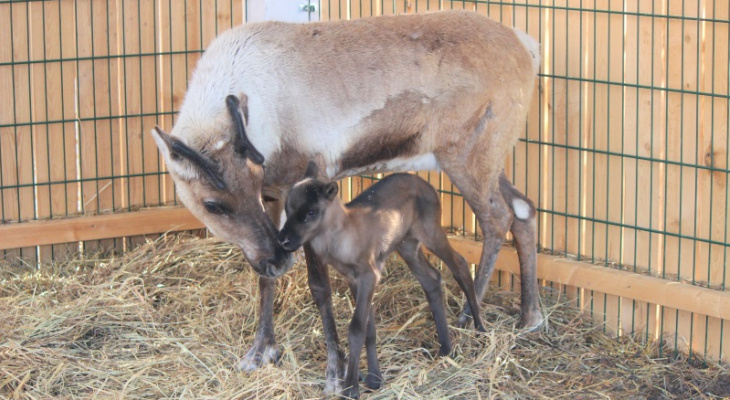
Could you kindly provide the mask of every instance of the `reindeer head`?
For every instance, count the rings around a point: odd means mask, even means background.
[[[208,144],[197,150],[175,137],[164,132],[158,127],[152,130],[152,134],[174,180],[178,196],[185,205],[214,235],[239,246],[255,271],[263,277],[277,277],[288,271],[293,262],[292,256],[281,247],[276,239],[277,231],[270,217],[266,214],[262,200],[264,173],[263,166],[264,158],[248,139],[246,134],[245,107],[245,95],[240,98],[230,95],[225,99],[229,117],[220,129],[225,129],[224,138]]]
[[[310,161],[304,179],[293,186],[287,198],[285,208],[287,220],[278,237],[279,242],[286,251],[294,251],[327,228],[323,224],[326,211],[332,202],[337,200],[338,187],[336,182],[327,182],[317,179],[318,170],[316,164]]]

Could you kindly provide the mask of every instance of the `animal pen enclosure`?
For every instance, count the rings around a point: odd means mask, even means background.
[[[728,165],[730,6],[726,1],[702,0],[637,2],[612,0],[418,1],[322,1],[317,6],[319,20],[348,19],[374,15],[456,8],[470,9],[524,30],[541,41],[543,61],[525,132],[505,168],[513,182],[538,205],[539,275],[547,296],[573,303],[613,332],[669,342],[674,348],[717,360],[728,356],[730,301],[726,288],[730,191]],[[7,267],[19,262],[44,263],[75,253],[109,249],[122,251],[140,241],[140,235],[203,227],[179,206],[169,177],[148,132],[155,124],[170,129],[196,62],[208,43],[221,31],[246,21],[246,2],[229,0],[0,1],[0,192],[1,208],[0,244]],[[462,238],[454,239],[455,247],[474,263],[482,248],[474,243],[475,221],[468,208],[445,176],[429,173],[428,178],[442,193],[445,225]],[[517,290],[518,266],[513,250],[504,248],[497,266],[496,283]],[[370,182],[368,177],[343,182],[343,192],[352,197]]]

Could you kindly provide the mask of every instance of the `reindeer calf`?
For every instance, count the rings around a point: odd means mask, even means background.
[[[390,175],[372,186],[348,204],[343,205],[337,196],[338,184],[317,179],[317,166],[310,162],[304,179],[293,187],[286,201],[287,220],[278,237],[280,244],[288,251],[292,251],[309,242],[320,262],[331,265],[347,279],[356,304],[348,333],[349,357],[345,375],[343,395],[353,398],[359,397],[358,379],[360,354],[364,343],[366,348],[368,371],[365,383],[368,388],[378,389],[383,381],[378,365],[375,344],[374,312],[371,306],[375,287],[381,277],[384,261],[393,251],[397,251],[408,265],[423,289],[434,317],[440,346],[439,355],[448,355],[452,350],[445,313],[440,273],[427,260],[419,244],[424,245],[446,263],[466,296],[470,309],[478,311],[473,313],[475,328],[484,332],[475,293],[474,284],[465,259],[452,249],[440,224],[441,210],[437,194],[429,184],[417,176],[409,174]],[[327,391],[340,391],[339,379],[330,371],[342,371],[338,366],[328,365]],[[334,325],[325,322],[325,330],[334,329]],[[342,354],[335,358],[342,361]]]

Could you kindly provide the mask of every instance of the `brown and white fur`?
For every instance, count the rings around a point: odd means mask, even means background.
[[[350,398],[359,398],[358,384],[360,355],[364,343],[366,347],[368,371],[365,383],[370,390],[379,388],[383,380],[378,364],[376,350],[376,335],[372,303],[375,287],[380,280],[387,257],[394,251],[398,252],[423,288],[434,318],[440,347],[439,355],[448,355],[452,350],[445,313],[440,272],[429,263],[421,248],[421,244],[442,259],[451,270],[457,282],[465,294],[471,310],[479,310],[472,278],[466,260],[453,250],[441,226],[441,210],[438,195],[431,185],[416,175],[406,174],[393,174],[376,183],[346,205],[339,200],[337,183],[317,179],[317,167],[313,163],[308,167],[304,180],[296,183],[289,193],[285,207],[287,219],[278,237],[280,243],[287,251],[294,251],[304,244],[309,242],[314,253],[310,255],[324,265],[330,265],[347,279],[356,303],[348,334],[349,354],[345,371],[343,395]],[[478,311],[474,315],[475,329],[485,331]],[[328,365],[327,371],[343,370],[337,365]],[[340,387],[326,389],[338,394]],[[336,331],[326,333],[336,337]],[[329,361],[341,362],[330,357]]]
[[[289,270],[293,259],[276,240],[285,195],[305,171],[308,160],[315,160],[325,178],[333,180],[366,171],[442,169],[459,189],[476,214],[484,236],[483,250],[474,283],[479,300],[486,291],[499,249],[507,232],[512,231],[520,258],[522,286],[521,325],[532,328],[542,324],[536,273],[535,210],[530,200],[515,190],[507,200],[499,186],[504,162],[524,126],[539,64],[539,44],[527,35],[470,11],[447,11],[421,14],[375,17],[349,21],[297,24],[274,22],[249,24],[230,30],[214,40],[199,61],[174,128],[170,136],[157,128],[152,133],[176,185],[179,198],[214,234],[239,246],[260,278],[260,324],[252,347],[240,363],[240,368],[251,371],[266,362],[275,362],[280,353],[273,328],[274,279]],[[327,276],[327,268],[311,256],[309,247],[304,245],[311,290],[321,310],[331,297],[320,281]],[[469,320],[469,310],[465,310],[461,322]],[[326,325],[332,316],[322,314]]]

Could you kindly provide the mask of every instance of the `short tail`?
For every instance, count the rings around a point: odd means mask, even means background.
[[[511,183],[504,172],[501,172],[499,179],[499,189],[504,199],[512,209],[516,218],[523,220],[528,220],[534,218],[536,214],[536,209],[533,203],[515,187]]]
[[[532,59],[533,63],[533,73],[537,75],[541,63],[540,46],[536,39],[535,39],[526,33],[518,29],[514,29],[515,33],[525,48],[529,53]]]

